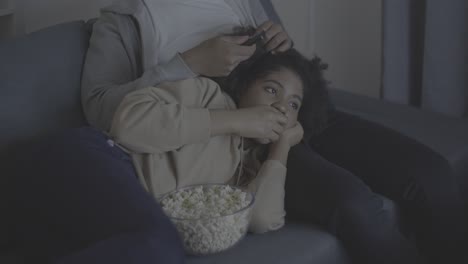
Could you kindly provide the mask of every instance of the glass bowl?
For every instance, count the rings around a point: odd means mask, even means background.
[[[191,255],[200,256],[217,253],[231,248],[244,238],[247,232],[251,217],[253,204],[255,199],[252,193],[241,188],[223,184],[207,184],[203,185],[195,185],[177,189],[162,196],[159,201],[165,213],[175,225],[183,241],[184,247],[186,252]]]

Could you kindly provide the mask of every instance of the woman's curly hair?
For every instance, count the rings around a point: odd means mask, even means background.
[[[233,70],[229,76],[222,78],[214,78],[225,92],[230,95],[237,104],[240,97],[250,85],[251,85],[257,80],[263,78],[272,73],[280,71],[282,69],[287,69],[297,74],[301,80],[304,88],[303,100],[301,108],[299,112],[298,119],[304,129],[306,139],[318,134],[325,128],[328,120],[328,114],[330,103],[328,92],[328,82],[324,77],[323,72],[329,67],[317,56],[309,60],[294,49],[290,49],[287,51],[274,53],[266,52],[261,44],[257,44],[257,49],[254,55],[247,60],[241,63]]]

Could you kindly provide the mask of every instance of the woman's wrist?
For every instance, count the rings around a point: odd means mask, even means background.
[[[211,136],[214,136],[230,134],[235,134],[239,132],[237,130],[236,132],[235,123],[235,117],[233,111],[227,110],[216,110],[212,109],[208,111],[210,112],[211,125]]]
[[[270,160],[276,160],[280,162],[286,167],[289,151],[291,147],[287,141],[281,139],[277,141],[270,144],[270,148],[268,158]]]

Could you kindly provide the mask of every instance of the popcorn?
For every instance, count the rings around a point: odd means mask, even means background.
[[[183,240],[186,251],[191,254],[196,255],[204,255],[219,252],[230,248],[244,237],[247,231],[250,219],[253,200],[253,195],[238,188],[227,185],[216,185],[202,185],[184,188],[170,193],[162,198],[160,202],[164,211],[171,219],[178,230]]]

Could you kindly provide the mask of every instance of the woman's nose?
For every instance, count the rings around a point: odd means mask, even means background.
[[[280,102],[277,102],[272,105],[272,106],[281,112],[281,113],[286,114],[287,109],[285,105],[284,104]]]

